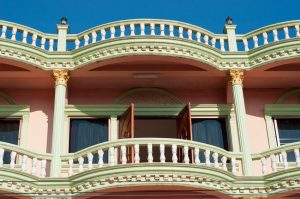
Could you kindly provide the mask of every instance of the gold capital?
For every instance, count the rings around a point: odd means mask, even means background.
[[[230,70],[228,71],[228,75],[229,81],[233,84],[242,84],[243,82],[243,81],[245,74],[244,75],[244,70]]]
[[[67,85],[67,83],[70,77],[69,72],[68,70],[54,70],[53,73],[53,77],[55,81],[55,85]]]

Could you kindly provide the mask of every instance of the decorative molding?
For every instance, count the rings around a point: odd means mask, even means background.
[[[276,104],[283,104],[288,98],[296,95],[298,98],[298,102],[300,105],[300,88],[297,88],[290,90],[286,92],[281,96],[280,97],[276,102]]]
[[[228,75],[229,81],[233,84],[243,84],[243,80],[245,75],[243,70],[232,70],[234,69],[228,71]]]
[[[66,86],[68,81],[70,77],[69,72],[68,70],[54,70],[53,73],[53,77],[55,81],[55,85],[57,86],[58,85],[64,85]]]
[[[8,104],[12,105],[16,105],[16,102],[12,97],[5,93],[0,91],[0,98],[4,99]]]

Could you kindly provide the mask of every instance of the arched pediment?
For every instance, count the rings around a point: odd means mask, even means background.
[[[289,100],[291,100],[296,103],[299,104],[300,104],[300,88],[295,88],[297,89],[293,89],[286,92],[277,100],[276,104],[283,104]]]
[[[0,91],[0,104],[1,102],[1,101],[5,101],[6,102],[10,105],[16,105],[16,102],[12,97],[5,93]]]

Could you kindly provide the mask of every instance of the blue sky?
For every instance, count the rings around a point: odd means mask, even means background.
[[[266,25],[280,22],[290,20],[300,19],[300,0],[204,0],[84,0],[0,0],[1,8],[0,15],[0,19],[10,21],[35,28],[44,32],[55,33],[57,24],[62,16],[67,16],[71,29],[71,33],[76,33],[97,25],[118,20],[138,18],[151,18],[170,19],[177,20],[196,25],[216,33],[221,33],[225,22],[225,18],[229,15],[238,26],[237,33],[244,33]]]

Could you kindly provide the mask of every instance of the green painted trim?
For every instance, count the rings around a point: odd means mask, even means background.
[[[16,105],[16,102],[12,97],[5,93],[0,91],[0,98],[5,99],[3,100],[7,101],[8,104],[12,105]]]
[[[288,91],[281,96],[276,102],[276,104],[283,104],[287,98],[288,98],[294,95],[299,95],[300,97],[300,88],[295,88],[297,89],[293,89]],[[298,102],[300,105],[300,98],[297,100],[299,100]]]

